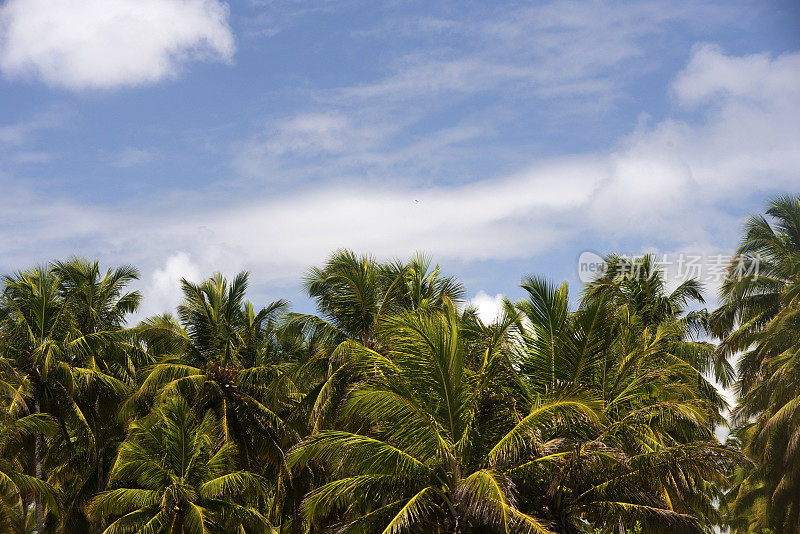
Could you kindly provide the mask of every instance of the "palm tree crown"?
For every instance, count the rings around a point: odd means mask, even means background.
[[[800,303],[800,196],[774,198],[766,211],[771,220],[761,216],[752,216],[745,224],[745,234],[722,288],[723,305],[714,314],[712,323],[721,339],[719,351],[726,356],[742,352],[739,361],[739,376],[735,389],[740,399],[734,413],[734,422],[737,426],[734,438],[751,458],[757,461],[758,468],[741,470],[737,475],[737,483],[731,494],[731,525],[743,532],[760,532],[764,527],[781,534],[800,530],[800,469],[796,460],[800,451]]]
[[[108,534],[136,532],[201,534],[238,532],[269,532],[269,526],[265,518],[252,506],[266,491],[263,480],[248,472],[235,470],[235,445],[221,438],[222,430],[212,414],[207,412],[199,419],[182,399],[173,396],[150,415],[132,424],[126,439],[122,444],[110,475],[109,485],[113,488],[99,494],[88,506],[90,515],[99,518],[116,518],[104,532]]]

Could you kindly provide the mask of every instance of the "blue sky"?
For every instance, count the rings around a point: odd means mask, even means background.
[[[466,282],[469,296],[489,311],[498,294],[520,295],[516,288],[523,275],[536,273],[577,283],[576,261],[582,250],[711,254],[735,248],[743,215],[760,210],[766,197],[800,190],[800,4],[790,1],[387,2],[259,0],[3,0],[0,7],[0,269],[5,272],[76,253],[101,259],[104,264],[133,263],[141,268],[146,313],[159,312],[177,303],[177,278],[250,269],[255,303],[288,296],[299,310],[311,309],[299,286],[300,275],[339,246],[401,259],[423,250]]]

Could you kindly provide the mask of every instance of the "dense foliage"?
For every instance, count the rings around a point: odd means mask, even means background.
[[[607,271],[571,299],[568,288],[534,276],[521,282],[526,298],[505,302],[501,317],[487,325],[465,301],[463,287],[423,256],[389,264],[341,250],[305,276],[305,286],[319,313],[294,314],[283,300],[259,308],[246,301],[247,272],[229,280],[218,274],[200,284],[182,281],[183,299],[175,315],[165,314],[127,325],[142,296],[129,288],[139,273],[129,265],[103,271],[97,262],[73,259],[4,276],[0,290],[0,531],[24,533],[395,533],[710,533],[724,527],[740,533],[789,534],[800,529],[800,197],[774,199],[765,217],[750,218],[739,252],[745,263],[762,262],[758,275],[731,263],[718,311],[705,312],[701,284],[691,279],[671,291],[650,256],[635,260],[609,255]],[[734,424],[727,444],[720,443],[714,433],[725,425],[728,412]],[[715,384],[734,388],[739,403],[730,408]]]

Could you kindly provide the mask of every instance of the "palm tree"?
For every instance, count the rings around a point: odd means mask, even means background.
[[[81,509],[83,503],[95,493],[104,489],[107,458],[113,458],[115,447],[124,438],[125,424],[118,416],[117,408],[135,385],[135,371],[137,366],[147,362],[131,343],[121,340],[103,346],[101,351],[85,354],[81,361],[73,362],[73,372],[76,376],[76,395],[78,403],[86,417],[94,437],[95,448],[79,461],[63,461],[71,467],[64,470],[62,487],[68,488],[64,521],[66,528],[77,531],[89,529]],[[69,311],[71,327],[84,336],[108,332],[121,332],[129,315],[137,310],[141,297],[138,291],[126,292],[127,285],[139,278],[137,269],[127,265],[101,272],[99,262],[76,258],[63,262],[54,262],[52,271],[61,279],[60,291]],[[96,531],[102,531],[102,525],[97,524]],[[76,466],[87,467],[76,470]]]
[[[759,532],[766,527],[778,534],[796,532],[800,527],[800,469],[796,460],[800,445],[797,437],[800,433],[800,196],[783,196],[770,201],[766,212],[771,220],[761,216],[752,216],[746,221],[743,238],[722,288],[722,306],[713,313],[712,321],[716,334],[721,337],[720,353],[726,356],[742,353],[738,363],[739,375],[735,390],[739,398],[733,415],[736,425],[735,439],[756,463],[757,467],[737,473],[737,485],[731,493],[731,524],[742,532]]]
[[[118,333],[101,331],[83,335],[74,325],[70,307],[61,290],[63,280],[47,267],[37,267],[2,279],[3,287],[0,297],[0,334],[4,351],[19,380],[17,408],[24,413],[51,413],[58,422],[61,431],[47,445],[40,434],[35,435],[33,451],[33,477],[43,481],[43,464],[46,454],[52,455],[55,465],[67,465],[54,457],[61,455],[74,456],[81,450],[93,450],[94,437],[84,412],[76,401],[76,382],[93,372],[81,365],[119,339]],[[43,532],[45,516],[42,500],[36,499],[36,523],[38,532]]]
[[[330,256],[324,266],[310,269],[304,280],[309,296],[317,303],[318,315],[291,314],[283,330],[305,340],[306,361],[300,361],[293,375],[293,383],[302,386],[304,400],[290,419],[296,423],[299,435],[305,436],[330,427],[336,417],[345,393],[349,386],[360,379],[359,369],[348,361],[349,351],[341,349],[351,340],[381,352],[378,330],[381,320],[406,310],[441,308],[449,302],[459,302],[463,296],[463,288],[454,278],[441,275],[440,265],[433,265],[430,259],[422,255],[415,255],[407,262],[398,261],[383,263],[368,255],[359,255],[347,250],[339,250]],[[293,487],[286,504],[290,516],[297,516],[301,498],[313,475],[307,470],[302,473],[295,473],[285,485]],[[299,528],[299,521],[293,528]]]
[[[517,506],[517,493],[507,472],[565,430],[568,423],[577,428],[591,424],[596,416],[592,407],[574,399],[530,400],[517,396],[519,387],[504,350],[505,337],[499,334],[490,339],[480,359],[466,353],[467,347],[461,332],[460,317],[449,303],[443,311],[429,310],[414,311],[386,319],[378,331],[386,356],[352,340],[339,348],[348,352],[350,364],[359,366],[367,379],[350,393],[342,417],[358,423],[361,431],[325,430],[308,437],[289,457],[290,464],[296,468],[319,462],[328,468],[333,480],[312,491],[303,502],[305,520],[317,526],[326,520],[337,522],[339,532],[469,532],[482,526],[516,532],[546,532],[545,526],[535,517],[522,512]],[[473,360],[480,362],[474,370],[466,364]]]
[[[290,314],[290,326],[299,326],[305,335],[316,340],[319,348],[315,356],[298,369],[297,382],[320,383],[311,413],[312,427],[315,431],[323,428],[334,412],[347,385],[358,378],[354,370],[341,355],[346,353],[337,350],[341,343],[351,340],[369,348],[381,351],[377,330],[382,320],[403,311],[423,308],[440,309],[448,303],[461,302],[464,288],[451,277],[442,276],[439,265],[431,267],[431,261],[423,255],[416,255],[407,263],[395,262],[382,264],[370,256],[358,256],[351,251],[339,250],[331,256],[324,267],[311,269],[305,279],[306,290],[316,303],[320,315]]]
[[[357,256],[350,251],[342,250],[332,255],[323,268],[311,268],[307,275],[304,282],[309,295],[314,299],[320,313],[319,317],[311,316],[304,318],[312,322],[313,327],[325,330],[335,343],[347,339],[355,339],[366,345],[374,344],[375,336],[374,329],[380,312],[382,300],[386,290],[377,261],[371,256]]]
[[[137,311],[142,297],[139,291],[126,292],[127,285],[139,279],[139,271],[131,265],[125,265],[102,272],[98,261],[91,261],[76,257],[66,261],[53,262],[53,272],[61,279],[61,290],[69,301],[74,327],[85,334],[124,328],[128,315]]]
[[[667,282],[653,255],[649,254],[632,259],[612,254],[606,258],[607,269],[601,276],[587,285],[584,292],[584,301],[589,302],[602,299],[612,308],[620,323],[636,323],[645,328],[669,324],[676,329],[676,336],[670,340],[672,352],[704,374],[711,374],[722,387],[731,387],[735,373],[727,358],[719,354],[711,343],[702,340],[703,336],[708,337],[708,313],[704,310],[689,311],[691,306],[704,304],[702,283],[692,278],[684,281],[671,291],[667,292]],[[711,397],[715,397],[715,389],[711,388],[707,391]],[[722,397],[716,396],[720,402]]]
[[[0,531],[26,534],[29,530],[29,507],[32,497],[41,500],[50,513],[58,514],[59,509],[55,491],[47,482],[24,473],[27,460],[24,450],[31,436],[53,434],[56,430],[55,422],[45,414],[35,414],[13,417],[13,406],[11,412],[3,412],[0,424]]]
[[[530,278],[522,282],[529,298],[505,307],[521,312],[513,347],[515,365],[533,392],[558,398],[578,395],[595,401],[600,423],[588,433],[570,435],[569,440],[553,444],[547,455],[513,471],[526,479],[518,481],[533,497],[522,509],[546,510],[545,515],[560,532],[581,532],[587,520],[602,531],[638,525],[680,525],[710,530],[720,520],[713,504],[725,482],[724,472],[740,458],[731,450],[720,445],[713,434],[713,424],[721,421],[716,398],[708,398],[707,391],[714,388],[704,380],[701,372],[686,361],[694,342],[684,340],[685,324],[673,318],[674,310],[645,322],[639,318],[641,312],[629,313],[637,299],[630,298],[613,281],[588,287],[589,296],[575,312],[570,310],[567,284],[557,287],[541,278]],[[639,310],[654,308],[640,304]],[[661,299],[647,298],[638,303]]]
[[[406,264],[397,260],[380,266],[381,274],[387,287],[382,304],[382,314],[395,313],[429,307],[442,308],[447,301],[456,302],[462,301],[464,297],[464,288],[454,277],[442,275],[440,265],[432,265],[431,258],[423,254],[414,254]]]
[[[149,408],[150,404],[173,394],[181,395],[200,409],[213,409],[223,422],[226,438],[237,443],[243,466],[254,469],[265,464],[278,467],[283,461],[281,438],[283,424],[277,412],[285,406],[269,406],[271,386],[283,373],[272,356],[271,333],[265,330],[275,328],[277,316],[287,307],[284,301],[274,302],[256,314],[252,306],[244,302],[248,275],[242,271],[229,283],[220,273],[199,285],[183,280],[184,301],[178,308],[178,320],[165,316],[146,319],[137,329],[150,354],[158,357],[160,361],[147,369],[138,391],[131,402]]]
[[[110,489],[99,494],[88,504],[88,514],[96,520],[114,519],[104,532],[108,534],[135,532],[201,534],[241,532],[252,533],[271,531],[268,522],[256,509],[255,504],[266,496],[266,482],[255,474],[236,470],[236,446],[223,438],[224,430],[210,411],[198,418],[184,399],[173,397],[165,400],[152,414],[131,424],[127,438],[121,445],[109,479]]]
[[[606,297],[618,309],[618,313],[638,316],[645,325],[655,325],[667,320],[672,320],[684,314],[689,304],[694,303],[703,304],[702,285],[697,279],[686,280],[671,292],[667,293],[664,272],[658,268],[657,260],[651,253],[633,259],[613,254],[605,258],[606,270],[596,279],[590,282],[586,287],[585,296],[587,300],[601,296]]]
[[[711,532],[724,521],[739,532],[786,534],[799,526],[797,450],[800,420],[800,198],[777,199],[768,213],[774,220],[751,219],[738,263],[731,265],[722,308],[712,314],[690,309],[703,304],[700,284],[690,280],[672,292],[650,256],[632,261],[610,255],[608,270],[571,306],[568,286],[533,277],[523,281],[525,300],[505,303],[503,317],[488,325],[462,304],[463,287],[424,256],[389,263],[341,250],[306,276],[306,287],[317,305],[318,315],[288,314],[283,300],[258,308],[246,301],[247,272],[228,279],[219,274],[199,284],[182,281],[184,298],[175,315],[154,316],[129,329],[125,320],[142,298],[127,286],[139,276],[131,266],[102,270],[97,262],[75,258],[3,277],[0,289],[0,531],[25,532],[273,532],[307,534],[320,532],[453,533],[526,532],[576,534]],[[708,376],[730,384],[729,356],[742,351],[734,432],[727,447],[713,436],[725,404]],[[717,351],[707,340],[709,328],[723,339]],[[757,465],[747,464],[735,448],[742,447]],[[760,261],[759,277],[750,271]]]

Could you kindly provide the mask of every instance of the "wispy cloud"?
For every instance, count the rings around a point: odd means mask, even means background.
[[[20,145],[30,140],[38,132],[55,128],[61,126],[72,113],[63,109],[52,108],[36,113],[33,117],[10,124],[4,125],[0,125],[0,147],[12,145]]]
[[[678,2],[648,1],[631,4],[602,0],[587,2],[559,1],[514,5],[500,10],[478,5],[460,6],[458,10],[434,9],[426,17],[393,16],[400,6],[388,6],[378,24],[349,32],[352,42],[384,47],[381,63],[369,78],[345,86],[308,89],[307,103],[294,116],[263,119],[266,126],[247,140],[236,145],[235,170],[271,183],[302,184],[312,180],[351,180],[365,177],[410,183],[451,183],[504,174],[487,174],[492,166],[525,167],[524,148],[493,143],[501,131],[506,137],[528,129],[527,138],[542,139],[580,122],[583,129],[587,120],[602,128],[602,123],[628,95],[629,83],[657,67],[659,59],[646,53],[654,40],[669,41],[673,25],[693,25],[698,17],[714,15],[715,23],[727,22],[738,9],[706,2]],[[278,3],[284,8],[302,9],[305,3]],[[457,122],[443,122],[442,116],[458,116]]]
[[[31,151],[22,151],[14,154],[11,159],[16,163],[27,164],[33,164],[50,162],[58,155],[53,152]]]
[[[436,169],[459,160],[464,164],[476,155],[466,147],[458,148],[468,141],[472,141],[486,133],[486,127],[472,123],[451,126],[400,139],[410,119],[392,121],[387,117],[379,117],[357,112],[330,111],[326,113],[302,113],[288,119],[276,120],[263,132],[254,136],[236,149],[235,168],[247,176],[260,177],[271,182],[302,184],[310,179],[320,181],[349,180],[372,176],[391,182],[422,183]]]
[[[246,0],[253,12],[244,19],[245,33],[251,37],[257,37],[265,35],[271,37],[296,26],[309,17],[326,13],[332,13],[357,3],[352,0],[315,0],[310,2],[305,0]]]
[[[479,92],[499,87],[516,92],[536,92],[549,97],[613,92],[638,72],[652,69],[657,58],[645,57],[646,46],[654,39],[668,40],[672,24],[693,25],[701,18],[712,13],[718,23],[735,21],[735,6],[726,9],[710,2],[675,2],[647,1],[634,4],[601,0],[586,2],[556,0],[527,6],[499,11],[474,9],[475,13],[455,19],[432,18],[392,21],[379,30],[386,33],[401,32],[417,37],[429,35],[437,38],[421,40],[424,48],[410,51],[388,63],[389,75],[377,81],[343,88],[338,96],[344,99],[380,98],[383,103],[390,99],[409,101],[425,96]]]
[[[113,157],[111,159],[113,165],[120,168],[129,168],[141,166],[151,162],[157,158],[158,154],[153,150],[140,148],[128,147]]]

